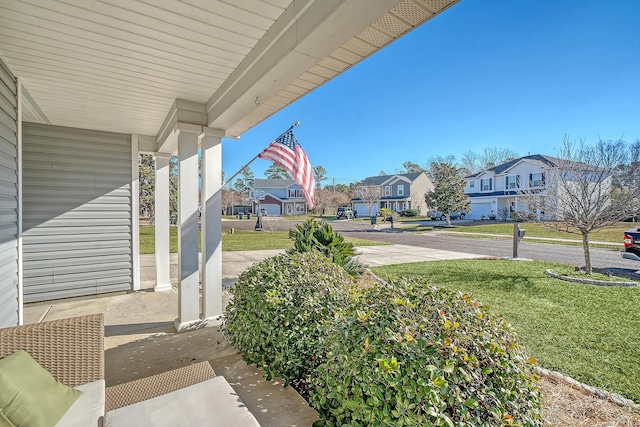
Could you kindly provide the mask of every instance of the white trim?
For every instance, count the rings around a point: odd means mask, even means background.
[[[23,181],[22,154],[23,143],[22,126],[22,90],[21,77],[16,78],[17,96],[17,117],[16,121],[17,129],[17,155],[18,189],[18,247],[17,245],[18,253],[18,324],[21,325],[24,323],[24,289],[23,266],[23,197],[22,193]]]
[[[131,134],[131,163],[132,167],[131,184],[131,225],[132,235],[131,239],[132,261],[132,290],[136,291],[140,289],[140,265],[139,232],[139,184],[138,145],[138,134]]]

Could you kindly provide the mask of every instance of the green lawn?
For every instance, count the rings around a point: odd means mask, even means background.
[[[526,237],[543,237],[560,238],[581,240],[581,235],[573,233],[552,229],[537,223],[529,222],[520,223],[520,228],[526,230]],[[477,225],[461,225],[456,228],[447,229],[447,232],[465,232],[482,233],[513,235],[513,222],[496,222],[496,223]],[[637,223],[631,223],[621,222],[591,233],[590,234],[590,240],[618,243],[622,244],[622,237],[625,230],[635,227],[639,227]],[[550,227],[554,224],[549,223]]]
[[[273,233],[266,231],[261,232],[251,231],[235,230],[234,234],[230,234],[228,229],[223,229],[222,244],[223,251],[257,250],[268,249],[286,249],[292,247],[292,242],[288,237],[288,231],[276,231]],[[155,253],[155,243],[154,226],[140,226],[140,254],[151,254]],[[347,241],[351,242],[356,246],[368,246],[385,245],[389,243],[345,237]],[[170,227],[170,253],[177,253],[177,227]]]
[[[469,293],[501,314],[518,330],[530,354],[536,357],[541,366],[562,372],[588,384],[618,393],[640,403],[640,370],[637,365],[640,346],[640,287],[603,287],[565,282],[547,277],[543,272],[549,268],[558,270],[564,267],[552,263],[496,260],[459,260],[405,264],[373,268],[374,272],[382,277],[406,275],[423,277],[435,284]]]

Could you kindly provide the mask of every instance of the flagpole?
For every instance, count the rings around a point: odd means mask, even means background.
[[[244,165],[224,183],[221,187],[222,188],[226,187],[226,185],[230,183],[235,177],[241,173],[244,168],[249,166],[252,162],[256,160],[262,151],[261,151],[248,162]],[[279,136],[278,137],[274,139],[274,141],[281,137],[288,132],[300,124],[300,123],[301,122],[297,121],[288,129]]]

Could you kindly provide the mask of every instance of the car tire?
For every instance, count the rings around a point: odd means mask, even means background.
[[[444,215],[441,215],[439,219],[442,221],[445,221],[446,219],[446,215],[442,214]]]
[[[465,214],[463,213],[462,212],[459,216],[460,219],[464,219],[465,218]]]

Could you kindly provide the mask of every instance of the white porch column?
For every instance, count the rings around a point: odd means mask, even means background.
[[[154,286],[154,291],[160,291],[171,290],[170,275],[170,251],[169,228],[170,219],[169,202],[170,186],[169,188],[170,165],[171,154],[167,153],[159,153],[154,153],[155,161],[155,248],[156,274],[156,282]]]
[[[221,221],[222,197],[221,191],[222,179],[221,175],[222,165],[222,151],[221,138],[225,135],[223,130],[205,128],[203,131],[204,135],[201,140],[201,200],[202,210],[201,214],[202,236],[202,311],[201,318],[208,323],[219,323],[222,315],[222,225]]]
[[[195,126],[183,126],[187,129],[181,129],[179,124],[177,128],[178,138],[179,181],[178,190],[178,288],[178,297],[179,310],[175,325],[178,332],[193,328],[195,323],[200,323],[199,296],[199,265],[198,243],[199,239],[198,188],[198,137],[201,127],[196,132],[190,128]]]

